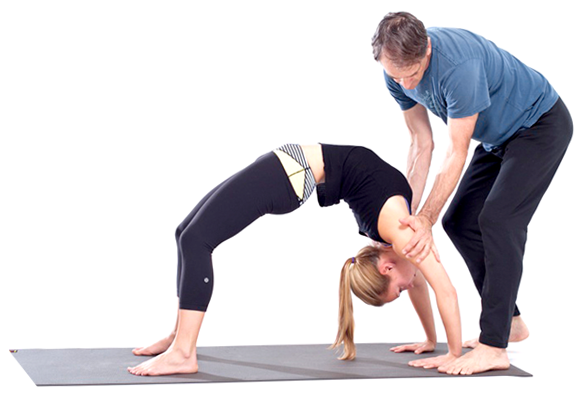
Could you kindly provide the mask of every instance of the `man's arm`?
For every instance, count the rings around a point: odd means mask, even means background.
[[[431,127],[426,108],[419,104],[403,112],[406,124],[411,136],[411,143],[408,155],[406,177],[413,191],[413,195],[411,207],[412,214],[415,214],[421,202],[431,162],[432,154],[434,147]]]
[[[406,256],[418,260],[424,260],[431,251],[435,251],[432,235],[432,226],[436,223],[443,208],[449,197],[453,192],[460,178],[466,161],[471,138],[473,134],[478,114],[472,116],[448,120],[449,144],[446,157],[436,178],[432,189],[424,205],[418,215],[406,218],[400,221],[409,226],[416,232],[413,238],[403,250]]]

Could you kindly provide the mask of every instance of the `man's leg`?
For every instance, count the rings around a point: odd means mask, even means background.
[[[480,213],[500,170],[501,159],[483,149],[481,143],[476,149],[468,168],[462,178],[456,193],[442,220],[443,228],[466,263],[476,287],[481,296],[485,274],[485,257],[483,241],[478,222]]]
[[[503,158],[501,170],[479,217],[479,222],[486,254],[486,272],[482,295],[482,314],[480,322],[481,329],[480,342],[487,345],[500,348],[507,347],[510,327],[523,268],[523,259],[528,225],[551,181],[565,153],[572,134],[572,123],[564,105],[560,99],[556,106],[541,118],[537,124],[530,129],[523,131],[507,144]]]
[[[442,221],[445,230],[467,265],[475,285],[480,295],[482,293],[485,275],[485,255],[483,242],[479,226],[478,219],[487,197],[499,173],[502,160],[501,158],[485,150],[480,143],[476,149],[473,157],[463,177],[456,193]],[[519,341],[525,339],[528,335],[528,330],[519,316],[519,310],[515,306],[514,315],[514,329],[510,336],[510,341]],[[477,347],[478,339],[465,341],[464,347]]]
[[[528,224],[548,187],[563,157],[572,135],[572,122],[564,104],[560,101],[531,128],[520,133],[505,146],[501,169],[479,217],[479,221],[485,252],[485,266],[486,270],[482,293],[482,305],[480,346],[441,370],[453,374],[471,374],[493,369],[507,368],[509,364],[506,352],[511,321],[522,272],[522,262]]]

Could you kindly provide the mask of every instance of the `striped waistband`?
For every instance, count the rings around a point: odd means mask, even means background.
[[[287,174],[299,201],[301,206],[310,196],[315,188],[316,185],[314,176],[306,159],[300,145],[296,144],[286,144],[273,151],[279,158]]]

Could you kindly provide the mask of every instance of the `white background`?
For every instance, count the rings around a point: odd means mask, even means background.
[[[581,53],[582,37],[580,11],[568,2],[502,1],[482,2],[456,1],[99,1],[5,1],[0,10],[0,165],[1,187],[0,253],[1,283],[0,377],[3,392],[15,390],[27,398],[73,399],[102,396],[219,398],[238,395],[260,398],[293,398],[326,394],[334,398],[400,395],[491,398],[516,394],[565,396],[576,388],[583,354],[581,336],[583,263],[582,258],[581,161],[583,93]],[[510,378],[332,381],[37,389],[6,350],[13,348],[130,347],[149,344],[170,332],[176,314],[174,230],[201,197],[222,180],[252,162],[258,156],[284,143],[313,143],[360,144],[371,148],[403,172],[409,140],[400,110],[385,88],[381,67],[372,59],[370,41],[379,20],[389,11],[411,11],[428,26],[464,27],[483,35],[548,77],[572,112],[576,130],[570,150],[530,226],[524,273],[518,304],[531,331],[529,340],[509,347],[512,363],[536,375],[531,379]],[[364,245],[347,204],[320,209],[315,196],[293,215],[264,217],[214,252],[215,292],[199,338],[199,346],[331,343],[336,333],[338,275],[343,262]],[[380,309],[355,302],[356,342],[398,342],[423,340],[423,331],[405,295],[399,301]],[[439,225],[434,232],[445,265],[459,293],[464,339],[478,335],[479,298],[464,264]],[[445,152],[446,128],[438,118],[432,117],[436,146],[431,181]],[[439,341],[446,341],[443,327],[436,312]]]

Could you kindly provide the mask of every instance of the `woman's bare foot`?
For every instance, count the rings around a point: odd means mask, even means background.
[[[129,367],[128,371],[134,375],[143,376],[167,375],[176,374],[186,374],[198,372],[198,364],[195,350],[190,355],[180,350],[175,350],[170,347],[167,351],[135,367]]]
[[[509,342],[521,342],[529,337],[529,331],[521,316],[517,316],[512,318],[511,330],[510,331]],[[477,338],[463,342],[463,348],[476,348],[480,343],[478,338]]]
[[[145,347],[140,347],[132,350],[133,354],[137,356],[153,356],[161,354],[165,352],[172,344],[175,337],[174,332],[172,334],[165,338],[149,346]]]
[[[492,347],[479,343],[477,347],[471,351],[450,363],[446,365],[439,367],[439,372],[455,375],[469,375],[494,370],[501,370],[508,369],[510,365],[506,349]]]
[[[198,311],[180,309],[178,314],[176,334],[172,334],[168,337],[143,350],[138,350],[133,354],[159,351],[166,346],[167,350],[153,358],[146,361],[135,367],[129,367],[128,370],[132,374],[141,376],[150,375],[165,375],[194,373],[198,372],[198,365],[196,353],[196,343],[199,332],[205,313]],[[168,342],[169,338],[171,343]]]

